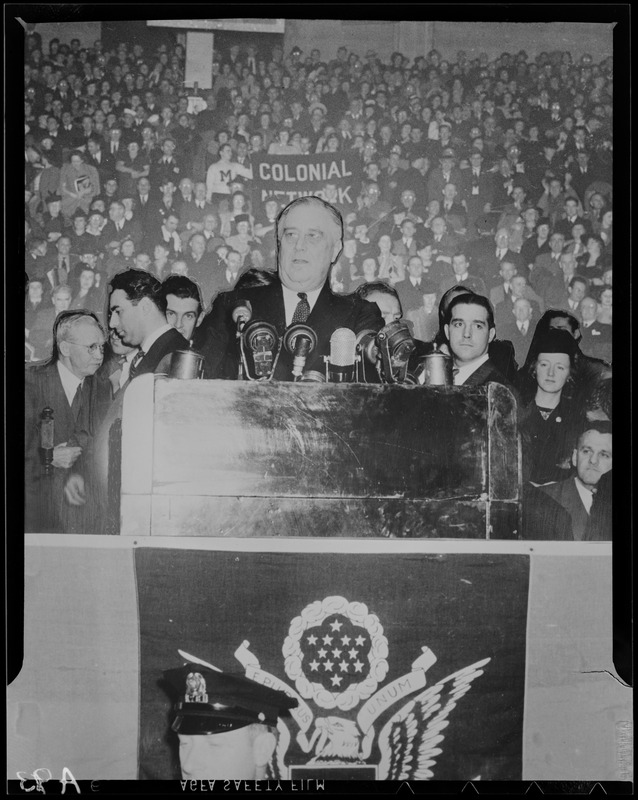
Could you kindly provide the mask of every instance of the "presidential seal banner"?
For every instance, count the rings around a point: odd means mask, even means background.
[[[269,776],[279,779],[446,780],[512,780],[521,778],[525,652],[529,557],[478,554],[410,555],[215,552],[141,549],[135,555],[138,588],[141,650],[140,777],[165,780],[179,777],[176,737],[169,734],[171,702],[161,682],[162,669],[180,666],[179,650],[195,654],[224,672],[237,673],[298,699],[288,719],[278,721],[278,745],[269,767]]]
[[[356,199],[360,191],[362,176],[360,160],[358,156],[339,152],[302,155],[289,155],[275,156],[258,154],[252,158],[253,178],[253,201],[260,205],[269,197],[275,197],[283,206],[301,196],[315,195],[324,198],[343,211],[356,210]],[[334,194],[326,194],[326,187],[329,183],[333,185],[335,190]]]

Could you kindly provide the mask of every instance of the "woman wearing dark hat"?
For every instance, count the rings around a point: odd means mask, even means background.
[[[577,440],[579,417],[571,401],[564,396],[564,391],[576,366],[578,355],[577,344],[571,334],[564,330],[550,330],[538,340],[537,356],[529,369],[536,383],[536,391],[533,399],[519,410],[519,430],[522,442],[522,459],[523,481],[538,485],[563,479],[568,476],[571,456]]]

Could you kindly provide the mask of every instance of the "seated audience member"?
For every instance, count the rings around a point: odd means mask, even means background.
[[[490,359],[488,348],[496,333],[492,307],[487,298],[474,294],[467,293],[459,295],[452,300],[447,310],[444,331],[449,344],[449,349],[454,361],[454,385],[480,386],[490,382],[496,382],[511,386],[507,380]]]
[[[597,290],[598,305],[597,321],[603,324],[607,324],[612,325],[613,295],[611,284],[605,284]]]
[[[532,372],[536,383],[536,392],[533,400],[519,409],[519,427],[522,443],[523,480],[538,485],[565,478],[570,468],[570,458],[575,446],[580,418],[569,399],[563,396],[563,390],[570,379],[578,354],[577,344],[568,332],[563,330],[551,330],[537,342],[539,351]]]
[[[55,320],[60,313],[69,309],[73,298],[71,287],[65,284],[60,284],[51,291],[50,296],[52,305],[39,309],[32,322],[32,326],[29,332],[28,340],[34,349],[31,360],[38,361],[47,359],[51,356],[54,342],[53,331]]]
[[[597,236],[591,235],[586,238],[586,252],[577,257],[576,273],[596,285],[602,285],[602,277],[606,264],[606,260],[603,254],[604,246],[602,240]]]
[[[422,300],[421,308],[408,311],[404,317],[413,325],[413,334],[415,338],[425,342],[433,342],[437,334],[439,327],[438,302],[437,303],[438,293],[435,283],[426,281],[421,284]]]
[[[424,269],[423,262],[420,256],[417,255],[409,257],[407,264],[407,278],[394,284],[399,297],[404,314],[409,311],[418,309],[422,304],[422,296],[421,285],[423,281],[423,273]]]
[[[193,340],[195,329],[201,322],[203,318],[203,312],[201,294],[198,285],[190,278],[177,275],[169,275],[162,284],[162,292],[166,299],[166,318],[168,323],[178,330],[189,343]]]
[[[525,298],[517,298],[512,305],[511,309],[512,319],[506,323],[497,322],[500,337],[504,340],[509,341],[513,344],[516,362],[520,364],[525,363],[534,332],[534,312],[531,302]]]
[[[405,279],[406,274],[405,263],[403,257],[392,253],[392,241],[390,235],[384,234],[377,241],[378,252],[376,254],[376,258],[379,271],[378,274],[380,279],[388,280],[393,286]]]
[[[525,539],[584,540],[588,533],[588,525],[592,536],[590,518],[594,497],[602,477],[612,469],[612,423],[601,421],[587,423],[572,454],[572,465],[577,469],[574,476],[553,484],[531,489],[524,500],[523,535]],[[611,531],[597,530],[597,538],[611,539]]]
[[[597,318],[598,304],[594,297],[588,296],[581,300],[579,309],[582,322],[580,326],[581,336],[580,347],[583,354],[612,363],[612,325],[599,322]]]
[[[452,257],[451,269],[448,269],[448,274],[441,282],[439,290],[442,295],[450,288],[455,285],[462,285],[468,288],[477,295],[486,295],[485,285],[481,277],[469,274],[469,264],[465,253],[456,253]]]
[[[353,291],[363,284],[368,283],[375,283],[380,280],[377,271],[377,267],[376,260],[371,257],[369,258],[364,258],[361,268],[361,275],[355,278],[350,284],[350,291]]]
[[[104,292],[99,290],[95,285],[96,275],[95,270],[86,263],[79,271],[78,290],[71,302],[70,308],[75,310],[82,309],[86,309],[93,312],[99,320],[103,313],[105,298]]]
[[[579,345],[581,337],[579,321],[568,312],[560,310],[548,310],[541,318],[536,326],[525,364],[519,369],[516,384],[524,402],[528,401],[536,392],[535,383],[531,377],[531,368],[535,362],[538,352],[538,341],[551,329],[563,329],[568,331]],[[606,362],[584,354],[579,347],[579,356],[572,375],[573,381],[570,390],[577,409],[581,411],[587,401],[588,395],[594,390],[600,380],[611,376],[611,366]]]
[[[228,246],[240,254],[242,267],[251,249],[251,247],[256,243],[250,232],[251,225],[249,214],[237,214],[234,219],[234,224],[238,233],[226,237],[225,241]]]
[[[176,701],[171,729],[179,737],[179,753],[182,778],[195,780],[230,779],[263,780],[267,775],[267,768],[276,747],[278,718],[290,716],[290,709],[297,705],[297,700],[280,691],[265,686],[241,675],[225,673],[215,668],[189,662],[181,667],[164,672],[165,685]]]
[[[105,262],[105,273],[107,281],[111,279],[117,273],[127,269],[133,268],[135,263],[135,243],[130,239],[126,239],[119,244],[115,243],[113,247],[109,247],[107,250],[108,255]]]
[[[494,307],[496,324],[499,330],[504,325],[508,325],[511,321],[511,314],[513,311],[513,306],[516,300],[523,298],[529,301],[531,306],[534,318],[536,320],[540,319],[544,306],[543,300],[534,291],[528,284],[527,279],[521,275],[514,275],[510,281],[510,290],[502,302],[500,302]]]

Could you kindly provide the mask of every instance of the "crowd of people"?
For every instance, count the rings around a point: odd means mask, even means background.
[[[95,374],[105,378],[89,399],[96,418],[139,372],[156,372],[170,353],[191,343],[207,357],[205,377],[237,377],[237,355],[225,327],[235,289],[255,293],[257,307],[283,287],[287,323],[307,320],[317,302],[323,319],[359,330],[405,319],[422,355],[436,347],[454,357],[456,385],[477,385],[493,379],[509,385],[518,396],[526,506],[530,509],[566,508],[555,488],[565,485],[587,513],[528,520],[524,534],[537,538],[609,538],[607,485],[611,479],[612,235],[612,61],[560,52],[470,57],[461,51],[449,62],[435,50],[411,60],[396,51],[386,63],[371,49],[363,57],[340,46],[335,59],[323,61],[319,49],[263,52],[254,44],[214,54],[212,89],[201,92],[184,86],[185,54],[181,44],[147,53],[139,44],[123,42],[108,52],[102,45],[52,39],[44,52],[37,34],[29,34],[25,52],[25,361],[49,370],[58,362],[75,377],[61,386],[71,412],[76,390]],[[341,203],[338,183],[327,181],[320,194],[343,222],[326,253],[326,287],[292,277],[298,263],[286,260],[287,236],[314,235],[306,222],[307,206],[295,207],[295,229],[285,232],[279,199],[254,193],[254,167],[264,154],[301,157],[322,152],[352,155],[361,170],[355,203]],[[70,416],[52,466],[77,476],[72,466],[86,457],[94,423],[85,421],[78,439]],[[65,480],[59,494],[71,507],[87,503],[85,483]],[[31,435],[46,396],[40,386],[32,391]],[[306,292],[311,306],[297,309],[285,291]],[[279,315],[271,300],[262,317]]]

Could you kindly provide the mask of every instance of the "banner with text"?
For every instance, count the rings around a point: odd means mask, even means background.
[[[355,155],[340,153],[322,153],[318,154],[277,156],[273,155],[258,155],[253,160],[253,201],[260,205],[269,197],[274,196],[283,206],[301,196],[315,195],[324,198],[344,212],[356,209],[356,198],[360,190],[362,176],[360,159]],[[331,185],[334,189],[326,191],[326,187]]]

